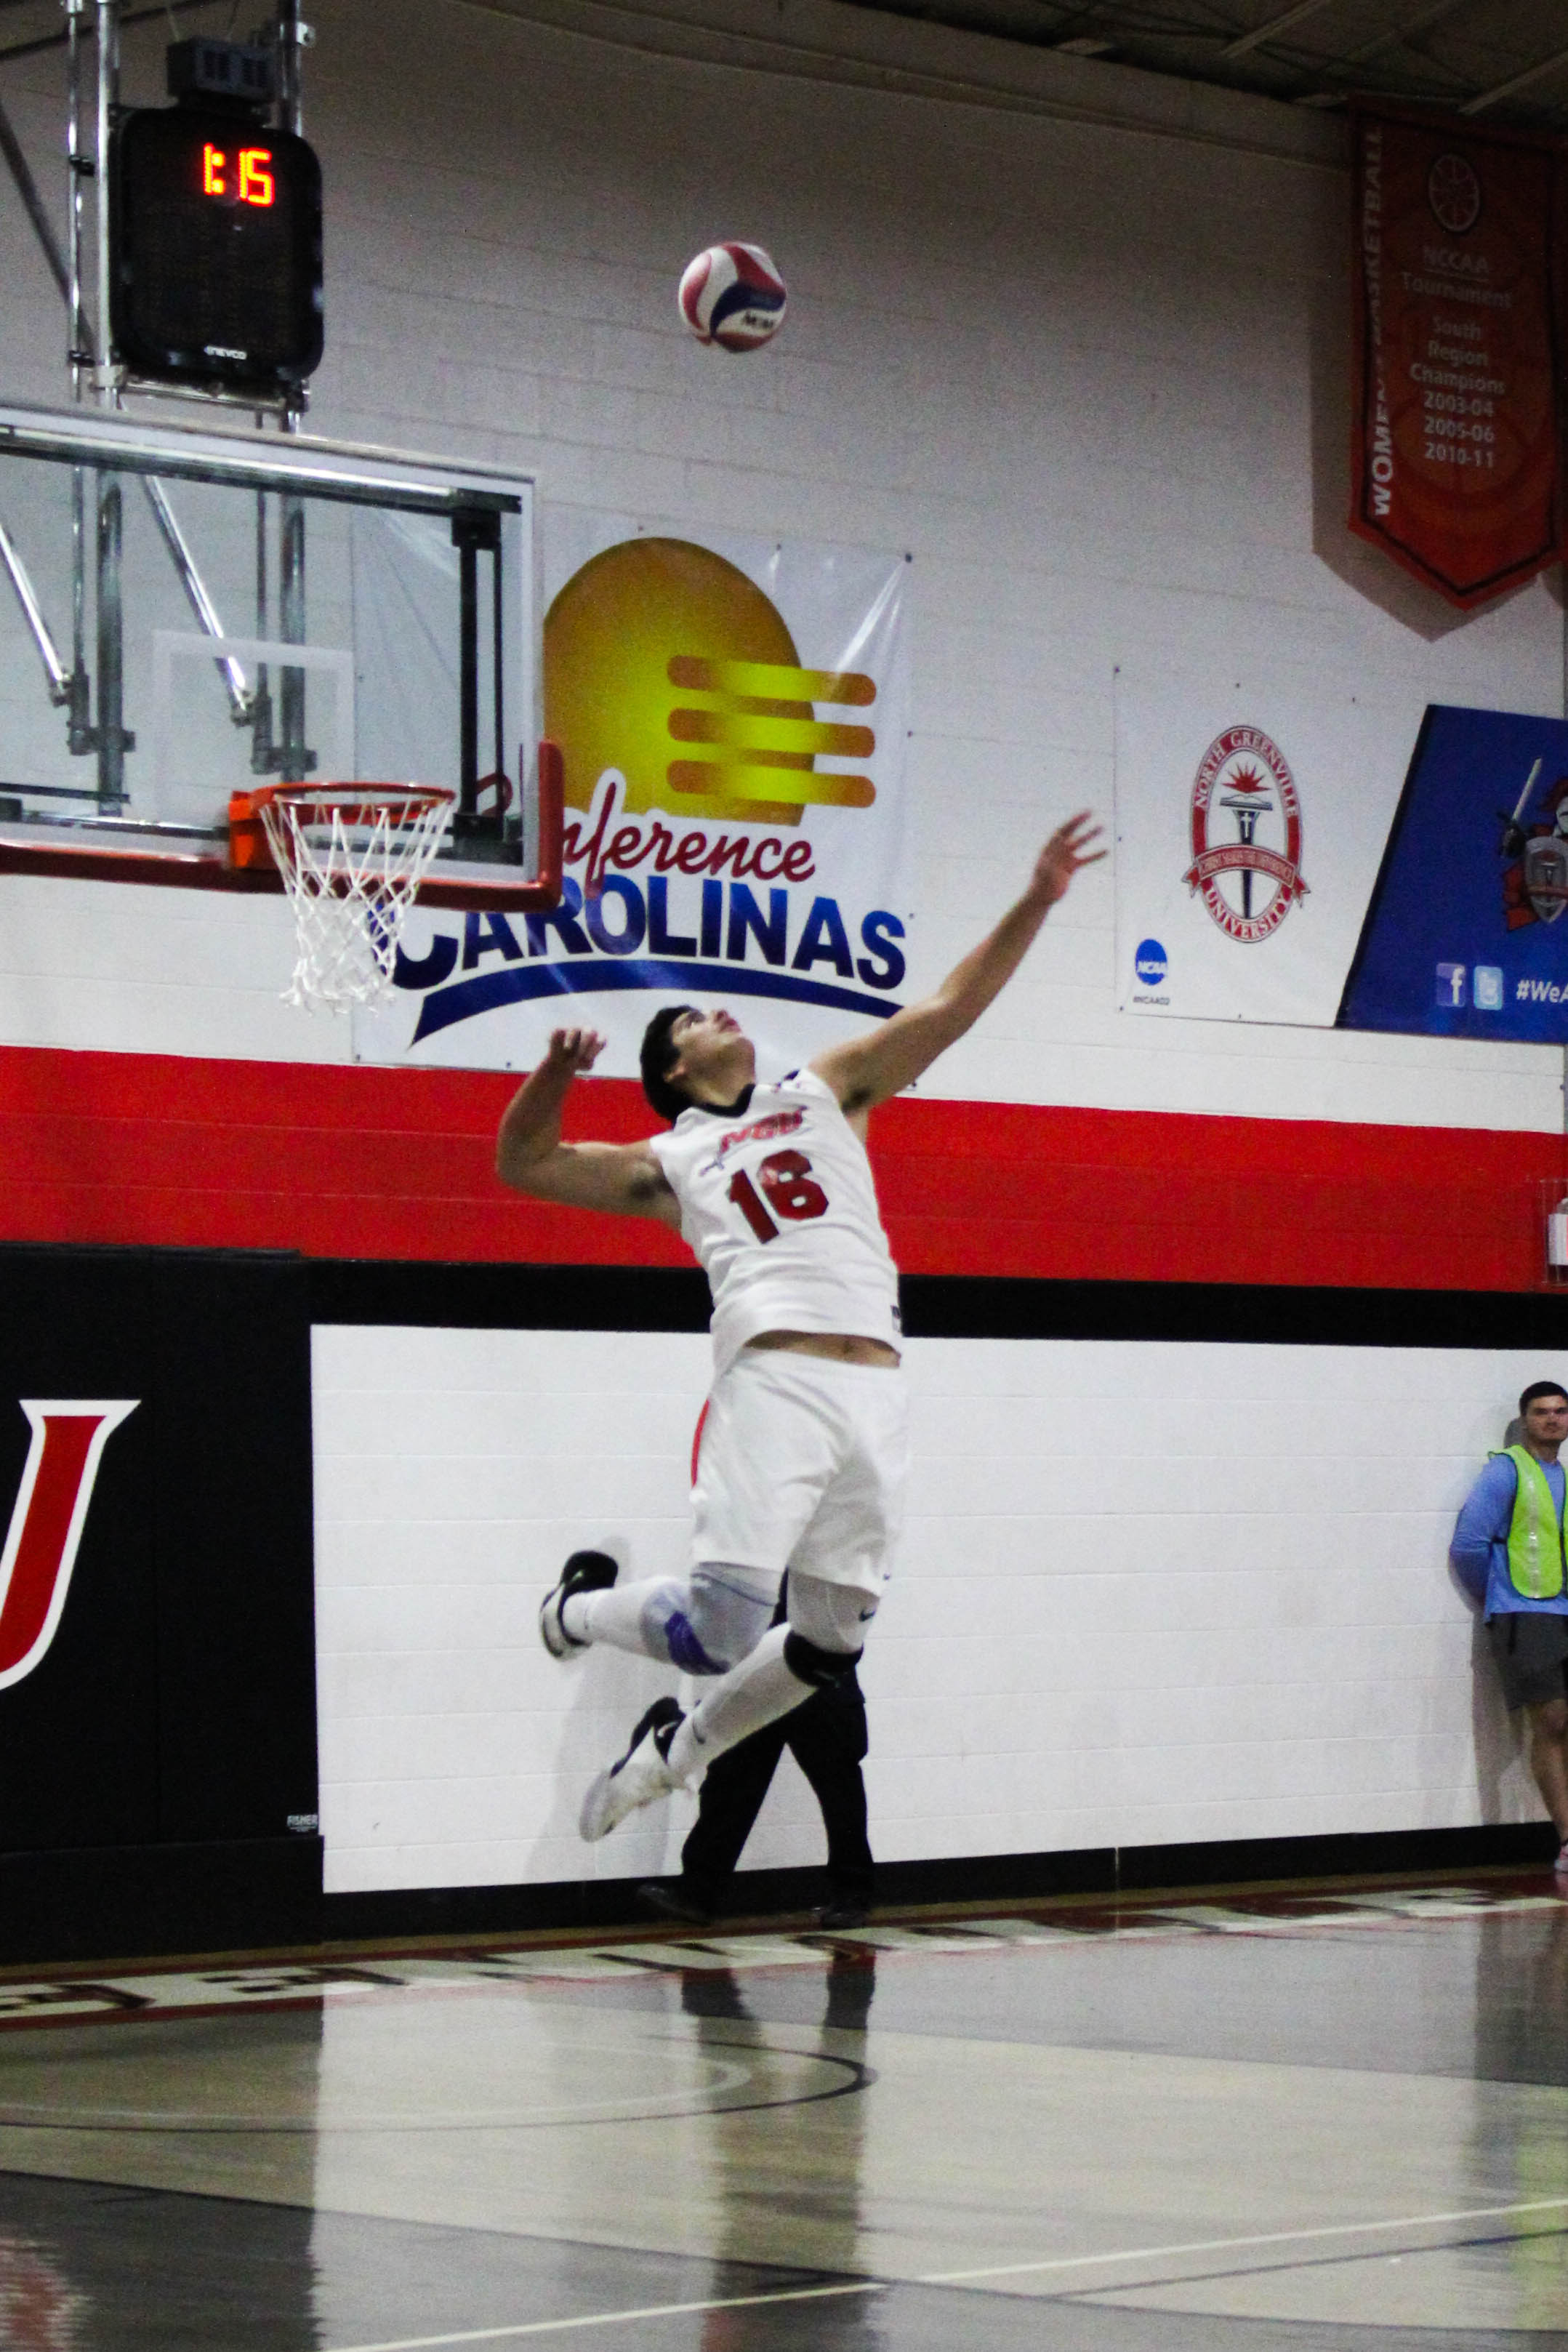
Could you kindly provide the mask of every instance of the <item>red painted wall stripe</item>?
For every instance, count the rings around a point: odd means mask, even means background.
[[[894,1252],[908,1273],[1531,1290],[1539,1276],[1538,1182],[1568,1175],[1563,1139],[1549,1135],[904,1099],[885,1106],[873,1122],[873,1154]],[[510,1195],[493,1177],[494,1129],[516,1081],[507,1074],[371,1069],[0,1047],[0,1240],[294,1249],[319,1256],[448,1261],[671,1265],[691,1262],[679,1241],[655,1223],[555,1209]],[[633,1082],[591,1079],[573,1090],[567,1131],[631,1140],[653,1122]]]

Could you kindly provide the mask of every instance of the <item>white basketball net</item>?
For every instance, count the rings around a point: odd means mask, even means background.
[[[447,824],[454,795],[440,788],[344,785],[327,787],[300,786],[278,792],[260,807],[261,820],[297,918],[298,959],[286,1000],[301,1006],[339,1008],[377,1002],[390,990],[403,923]]]

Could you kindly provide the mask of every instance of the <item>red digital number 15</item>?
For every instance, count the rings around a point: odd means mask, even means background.
[[[270,207],[275,201],[275,187],[272,169],[272,152],[267,149],[242,149],[239,152],[239,195],[241,201],[260,207]]]

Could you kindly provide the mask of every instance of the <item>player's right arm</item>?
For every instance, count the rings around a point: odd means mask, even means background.
[[[503,1117],[497,1137],[497,1171],[502,1181],[523,1193],[561,1204],[655,1218],[679,1230],[679,1209],[673,1191],[647,1141],[624,1146],[599,1142],[566,1143],[560,1138],[561,1113],[574,1076],[591,1068],[605,1042],[596,1031],[572,1028],[554,1032],[545,1058],[523,1082]]]

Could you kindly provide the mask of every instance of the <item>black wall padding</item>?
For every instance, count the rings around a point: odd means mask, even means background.
[[[912,1338],[1119,1339],[1495,1349],[1568,1346],[1568,1290],[1539,1294],[1161,1282],[1088,1281],[904,1275],[900,1285],[904,1330]],[[319,1260],[309,1263],[312,1321],[326,1324],[504,1328],[701,1331],[707,1328],[710,1299],[699,1271],[632,1266],[490,1265]]]
[[[298,1838],[314,1853],[317,1808],[308,1290],[303,1262],[279,1255],[8,1247],[0,1250],[0,1526],[10,1523],[29,1442],[20,1400],[137,1400],[136,1409],[107,1440],[59,1628],[36,1668],[0,1692],[0,1886],[9,1889],[0,1936],[5,1956],[78,1948],[16,1910],[70,1908],[68,1853],[97,1850],[99,1882],[105,1849],[183,1848],[184,1857],[172,1879],[150,1853],[123,1880],[143,1889],[123,1921],[141,1948],[153,1887],[189,1880],[196,1848],[221,1877],[220,1849]],[[92,1903],[97,1936],[114,1945],[115,1905]],[[303,1925],[297,1892],[287,1906]]]

